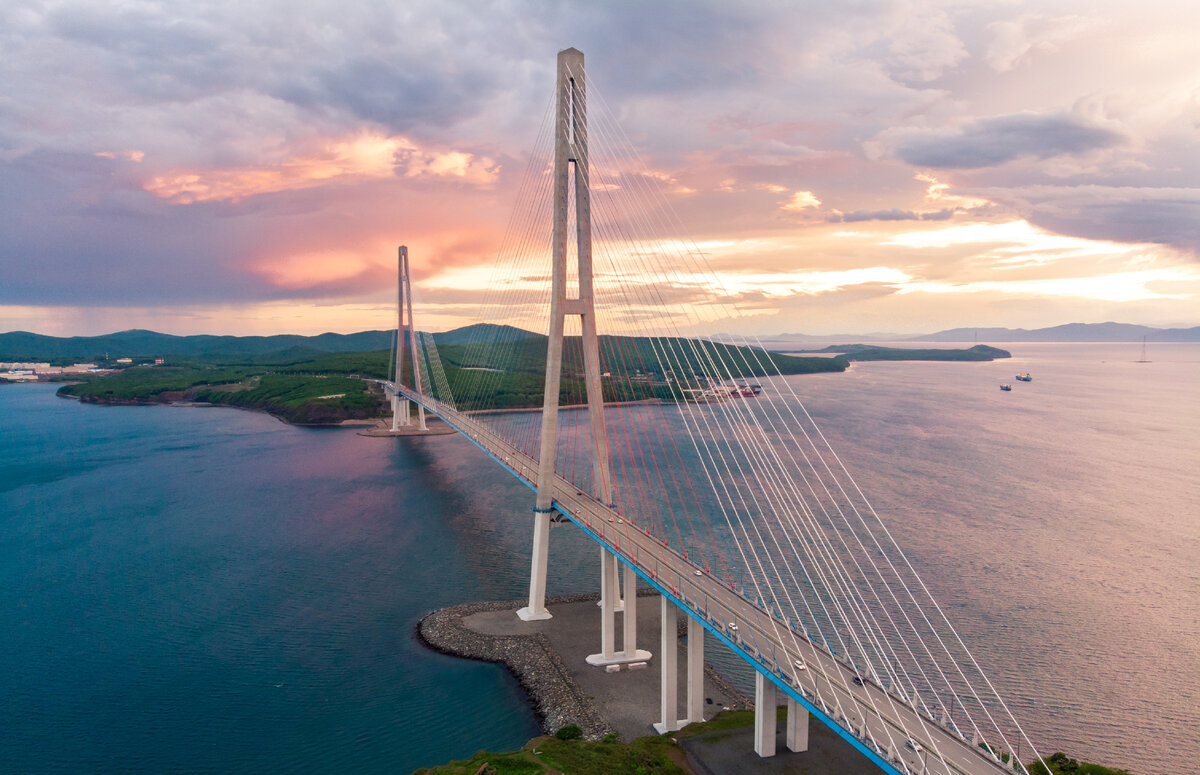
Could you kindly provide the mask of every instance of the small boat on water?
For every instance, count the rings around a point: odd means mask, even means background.
[[[1012,389],[1012,385],[1010,384],[1005,383],[1000,385],[1000,389],[1003,391],[1011,391]]]
[[[1032,377],[1030,373],[1026,372],[1024,375],[1018,374],[1015,378],[1019,381],[1028,382],[1032,382]]]

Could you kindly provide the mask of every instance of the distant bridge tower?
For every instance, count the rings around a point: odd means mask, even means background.
[[[407,247],[402,245],[398,252],[398,320],[396,340],[394,385],[398,388],[402,383],[402,375],[406,352],[410,354],[413,386],[417,394],[424,395],[421,372],[418,366],[418,355],[414,337],[411,284]],[[391,431],[398,431],[401,426],[409,426],[412,422],[409,399],[405,398],[397,388],[392,396],[393,423]],[[418,430],[427,431],[424,406],[417,404]]]

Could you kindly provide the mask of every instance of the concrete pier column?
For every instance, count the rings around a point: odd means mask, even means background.
[[[678,672],[677,668],[678,648],[678,635],[677,610],[673,602],[664,595],[661,599],[661,632],[659,657],[661,669],[660,698],[661,720],[652,726],[661,735],[681,728],[678,717]]]
[[[803,752],[808,750],[810,717],[806,709],[789,696],[787,700],[786,743],[788,750],[795,752]]]
[[[605,667],[638,662],[645,662],[652,657],[650,652],[636,649],[636,599],[631,597],[633,609],[626,607],[624,615],[624,649],[620,652],[615,651],[615,622],[616,602],[619,598],[617,558],[601,548],[601,652],[586,656],[586,661],[592,665]],[[636,596],[636,586],[631,583],[630,576],[636,577],[631,568],[626,565],[626,579],[627,599],[631,589]]]
[[[615,656],[615,603],[618,595],[616,570],[608,552],[602,548],[600,552],[601,560],[601,655],[606,662],[611,662]]]
[[[624,595],[623,618],[623,653],[628,656],[637,655],[637,647],[636,643],[637,637],[637,575],[632,565],[624,565]]]
[[[755,722],[754,739],[754,750],[759,756],[764,758],[774,756],[776,752],[777,706],[777,687],[761,673],[756,673]]]
[[[601,561],[610,563],[611,567],[610,571],[614,574],[614,578],[620,579],[620,562],[618,558],[615,554],[606,554]],[[624,608],[624,604],[621,591],[618,584],[614,583],[614,595],[613,610],[616,612],[623,612]],[[603,589],[602,591],[602,598],[596,602],[598,607],[603,605]]]
[[[704,708],[705,704],[704,689],[704,628],[696,618],[689,618],[688,625],[687,666],[687,723],[704,722]]]

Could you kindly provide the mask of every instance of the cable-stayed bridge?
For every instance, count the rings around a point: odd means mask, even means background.
[[[407,250],[400,248],[400,299],[394,379],[389,383],[396,427],[438,416],[535,491],[529,601],[516,615],[526,620],[550,618],[544,602],[552,525],[572,523],[600,546],[601,643],[588,661],[603,670],[655,660],[661,672],[661,733],[702,718],[705,631],[756,670],[755,750],[764,757],[775,754],[777,700],[787,702],[786,745],[797,752],[807,749],[809,711],[888,773],[971,773],[1024,772],[1017,759],[1037,752],[801,401],[796,376],[814,364],[768,352],[749,340],[709,333],[735,320],[711,290],[716,281],[700,249],[684,238],[661,186],[677,184],[643,166],[603,105],[590,116],[582,53],[570,48],[559,54],[556,90],[529,164],[490,287],[493,297],[459,341],[438,343],[414,327]],[[662,638],[655,656],[635,641],[639,582],[661,593]],[[681,610],[688,620],[686,698],[678,698],[677,618]]]

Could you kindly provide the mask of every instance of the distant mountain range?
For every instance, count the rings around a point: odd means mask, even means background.
[[[1151,342],[1200,342],[1200,327],[1163,329],[1145,326],[1108,322],[1096,324],[1074,323],[1039,329],[983,328],[956,328],[919,336],[907,336],[885,333],[813,335],[790,333],[760,337],[765,344],[812,342],[863,342],[902,341],[1003,343],[1022,342],[1138,342],[1144,337]]]
[[[284,335],[266,336],[178,336],[136,329],[92,337],[55,337],[23,332],[0,333],[0,361],[16,361],[121,357],[236,355],[258,356],[288,351],[357,352],[387,349],[393,347],[394,331],[367,331],[350,334],[325,333],[317,336]],[[1001,328],[957,328],[922,336],[905,338],[886,334],[827,336],[788,334],[763,338],[763,343],[770,347],[782,342],[815,341],[836,341],[1027,342],[1135,342],[1145,337],[1149,342],[1200,342],[1200,327],[1184,329],[1165,329],[1109,322],[1100,324],[1070,324],[1033,330]],[[472,341],[505,342],[544,336],[513,327],[477,324],[434,335],[438,344],[464,344]]]
[[[1200,327],[1163,329],[1137,325],[1107,322],[1096,324],[1074,323],[1032,330],[1003,328],[957,328],[917,337],[911,337],[907,341],[965,342],[1131,342],[1140,341],[1144,337],[1151,342],[1200,342]]]

